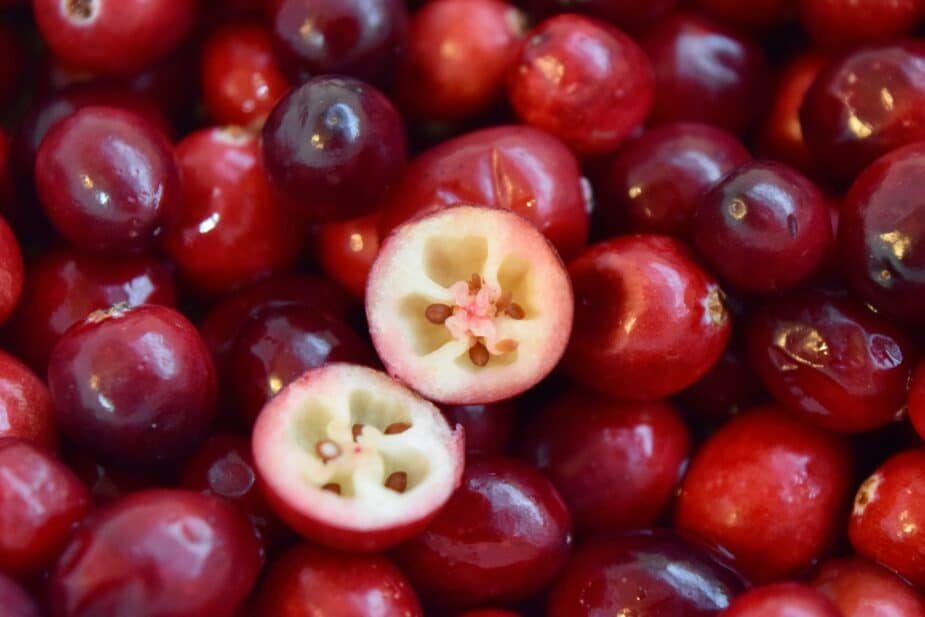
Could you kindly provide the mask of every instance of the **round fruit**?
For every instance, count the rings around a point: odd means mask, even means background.
[[[724,617],[779,617],[788,616],[811,617],[844,617],[837,607],[823,594],[806,585],[795,583],[780,583],[761,587],[756,587],[737,597],[723,614]]]
[[[905,617],[911,617],[915,615],[925,615],[925,599],[920,595],[905,581],[885,568],[859,557],[853,557],[827,561],[812,579],[812,585],[832,600],[835,605],[842,611],[842,617],[866,617],[874,615]]]
[[[58,445],[58,435],[51,398],[46,383],[15,357],[0,351],[0,437],[15,437],[53,451]]]

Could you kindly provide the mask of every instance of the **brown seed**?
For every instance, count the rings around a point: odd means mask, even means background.
[[[482,367],[486,365],[490,358],[490,353],[482,342],[478,342],[469,349],[469,356],[470,360],[475,366]]]
[[[390,435],[399,434],[404,432],[411,428],[411,425],[406,423],[393,423],[386,427],[383,434]]]
[[[403,472],[394,472],[389,475],[385,482],[385,486],[391,490],[402,494],[407,489],[407,473]]]
[[[324,439],[326,440],[321,440],[316,443],[315,450],[317,454],[322,460],[325,463],[338,457],[342,454],[342,449],[338,444],[330,440]]]
[[[341,486],[336,483],[329,483],[322,486],[322,490],[328,491],[340,495],[341,493]]]
[[[87,19],[91,17],[93,13],[93,0],[69,0],[67,4],[68,12],[73,16],[83,19]]]
[[[451,307],[444,304],[435,303],[428,306],[425,310],[425,316],[428,321],[434,324],[438,325],[442,324],[452,315],[453,311]]]
[[[470,293],[474,294],[481,290],[482,284],[482,279],[478,273],[473,273],[473,274],[468,282],[468,285]]]
[[[352,424],[352,437],[354,442],[357,442],[358,438],[361,434],[364,427],[362,423]]]
[[[515,351],[518,347],[518,343],[511,339],[507,339],[500,341],[496,344],[496,348],[499,353],[509,353]]]
[[[512,295],[510,291],[504,291],[495,303],[495,312],[496,316],[505,313],[511,303],[512,299]]]
[[[519,304],[511,302],[505,309],[505,314],[513,319],[518,320],[524,319],[525,315],[525,311]]]

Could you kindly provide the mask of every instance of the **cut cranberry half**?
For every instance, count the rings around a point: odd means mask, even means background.
[[[437,408],[380,372],[360,366],[337,363],[306,373],[270,401],[261,413],[254,428],[252,443],[255,465],[271,505],[285,522],[314,542],[345,550],[377,551],[406,540],[423,530],[462,480],[464,443],[462,431],[452,431]]]
[[[385,240],[370,274],[366,303],[369,330],[377,350],[389,372],[430,399],[445,403],[466,404],[491,402],[515,396],[536,384],[551,371],[562,355],[570,334],[573,310],[571,284],[555,249],[530,222],[506,210],[460,205],[402,225]]]

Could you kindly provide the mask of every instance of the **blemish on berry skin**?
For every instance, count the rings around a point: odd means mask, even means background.
[[[859,489],[854,502],[853,516],[861,516],[869,505],[877,498],[877,491],[883,480],[882,474],[876,473],[870,477],[863,483]]]

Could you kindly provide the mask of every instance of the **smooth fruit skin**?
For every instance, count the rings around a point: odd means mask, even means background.
[[[379,220],[379,212],[371,215],[343,222],[325,224],[320,227],[317,238],[317,251],[320,264],[326,276],[343,287],[352,297],[360,301],[364,298],[370,270],[380,247]]]
[[[837,437],[802,423],[772,407],[752,409],[735,418],[714,433],[694,457],[683,481],[677,503],[675,524],[678,531],[691,534],[722,548],[734,557],[737,568],[754,583],[770,582],[801,574],[835,541],[850,494],[852,477],[852,461],[845,443]]]
[[[6,322],[13,313],[22,295],[24,284],[24,263],[19,243],[13,231],[4,219],[0,216],[0,324]]]
[[[645,54],[631,38],[605,23],[574,14],[567,14],[551,18],[539,24],[527,34],[516,64],[511,68],[507,86],[509,100],[519,118],[525,123],[544,130],[561,139],[578,153],[584,155],[601,154],[615,150],[636,129],[644,122],[652,106],[654,90],[652,68]]]
[[[11,437],[18,438],[51,451],[55,450],[58,444],[58,434],[51,397],[45,382],[14,356],[0,350],[0,438]]]
[[[910,386],[908,404],[908,409],[909,417],[914,428],[921,437],[925,440],[925,361],[920,361],[913,374]]]
[[[548,617],[596,617],[600,615],[631,615],[635,617],[704,617],[718,615],[745,586],[743,579],[709,551],[671,531],[659,530],[641,530],[589,540],[577,550],[552,588],[548,602]]]
[[[852,545],[857,553],[889,567],[919,587],[925,586],[925,449],[920,448],[901,452],[892,456],[863,483],[858,491],[849,525],[849,535]]]
[[[486,404],[462,405],[443,405],[441,410],[451,427],[459,425],[464,429],[466,453],[471,454],[504,454],[511,443],[516,429],[516,406],[512,400]]]
[[[258,544],[246,519],[221,500],[187,491],[162,489],[134,493],[91,515],[77,531],[52,572],[49,589],[52,617],[95,617],[101,615],[130,615],[140,617],[231,617],[254,585],[260,565]]]
[[[818,46],[841,48],[854,47],[868,43],[892,39],[908,33],[925,17],[925,4],[920,0],[893,0],[887,3],[880,0],[798,0],[800,22]]]
[[[38,606],[23,588],[14,580],[0,573],[0,606],[4,607],[5,617],[41,617],[42,615]]]
[[[259,589],[255,617],[313,617],[322,615],[330,617],[421,617],[423,613],[413,590],[405,576],[385,557],[378,555],[356,555],[308,545],[300,545],[290,550],[275,562],[264,578]]]
[[[842,611],[842,617],[892,616],[899,617],[912,617],[925,614],[925,599],[906,582],[885,568],[861,558],[851,557],[826,562],[811,581],[812,585],[828,597]]]
[[[684,469],[690,445],[687,428],[676,410],[667,403],[617,403],[578,391],[569,391],[543,406],[538,415],[532,415],[521,450],[528,461],[550,478],[568,505],[579,531],[587,533],[651,526],[667,507]]]
[[[394,558],[422,597],[442,606],[469,606],[493,602],[507,603],[527,598],[548,584],[566,561],[572,544],[571,520],[567,508],[551,483],[537,471],[516,460],[500,457],[471,457],[467,462],[462,484],[423,533],[395,549]]]
[[[696,262],[683,244],[672,238],[650,235],[636,235],[615,238],[592,246],[569,264],[575,295],[575,317],[572,335],[564,360],[564,368],[571,378],[581,385],[618,399],[656,400],[678,392],[700,379],[721,356],[730,337],[731,319],[722,303],[720,288]]]
[[[754,588],[737,597],[723,614],[723,617],[844,617],[838,608],[823,594],[806,585],[797,583],[779,583],[777,584]]]
[[[141,464],[162,463],[186,454],[207,435],[216,410],[217,387],[215,371],[207,347],[192,324],[178,312],[166,307],[147,305],[139,307],[116,306],[108,311],[94,313],[66,333],[53,349],[48,370],[48,383],[62,431],[78,443],[113,461]]]

